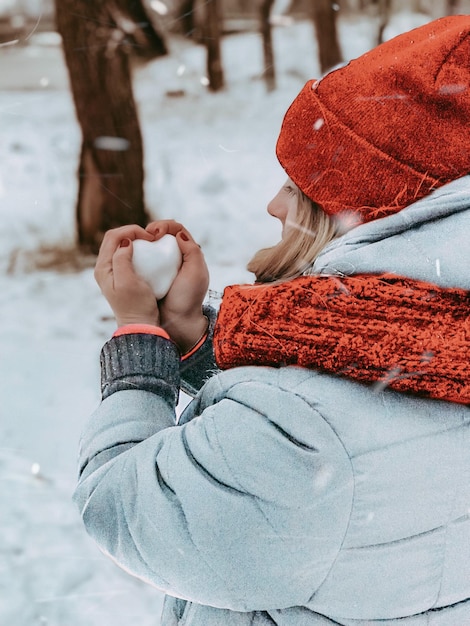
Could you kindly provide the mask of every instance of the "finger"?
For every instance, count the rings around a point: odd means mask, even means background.
[[[183,262],[189,260],[189,256],[194,257],[199,256],[203,257],[203,254],[201,248],[195,241],[190,234],[186,229],[177,232],[176,239],[180,249],[183,256]]]
[[[187,281],[194,285],[205,286],[204,290],[207,289],[208,277],[208,270],[203,253],[200,247],[185,231],[181,231],[176,237],[178,243],[183,257],[183,263],[179,275]]]
[[[152,235],[140,226],[133,224],[112,229],[106,232],[101,245],[100,253],[102,249],[105,254],[113,253],[119,246],[121,242],[125,239],[133,240],[140,239],[152,240]]]
[[[157,239],[161,238],[166,234],[170,234],[174,236],[180,231],[184,229],[183,225],[175,220],[158,220],[160,221],[155,221],[146,226],[146,230],[150,233]]]
[[[133,249],[132,241],[128,239],[128,244],[119,247],[115,252],[112,258],[113,276],[114,287],[118,289],[121,285],[125,286],[130,284],[133,285],[138,279],[134,269],[132,261]]]
[[[139,239],[153,240],[152,235],[140,226],[135,225],[128,225],[107,231],[104,236],[99,252],[95,268],[95,277],[98,283],[112,271],[112,259],[115,252],[120,246],[122,241],[126,239],[132,240]]]

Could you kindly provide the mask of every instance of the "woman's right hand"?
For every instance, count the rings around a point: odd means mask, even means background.
[[[95,268],[95,278],[114,313],[118,326],[129,324],[144,324],[159,325],[159,310],[152,290],[146,281],[136,274],[132,262],[133,241],[140,239],[152,241],[154,237],[138,225],[132,224],[109,230],[105,234],[99,252]]]
[[[183,257],[182,265],[166,296],[158,302],[161,326],[165,329],[183,354],[190,350],[207,329],[208,322],[202,311],[202,306],[209,284],[209,275],[203,254],[200,247],[183,225],[173,220],[161,220],[152,222],[146,227],[146,231],[151,233],[156,240],[167,234],[175,236]]]

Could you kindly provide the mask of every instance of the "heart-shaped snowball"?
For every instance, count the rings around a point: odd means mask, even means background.
[[[162,299],[168,292],[182,264],[182,255],[175,237],[168,234],[156,241],[149,241],[137,239],[133,241],[133,265],[136,273],[143,278],[150,284],[157,299]]]

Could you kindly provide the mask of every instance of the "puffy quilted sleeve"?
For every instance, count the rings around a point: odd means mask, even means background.
[[[80,456],[81,474],[75,495],[85,526],[98,545],[122,567],[173,596],[213,606],[242,611],[278,609],[306,603],[325,578],[339,550],[348,522],[352,496],[352,478],[348,457],[328,425],[306,401],[275,384],[276,369],[261,381],[236,381],[224,386],[224,375],[214,377],[194,404],[196,415],[182,426],[175,425],[174,398],[167,388],[178,384],[177,380],[163,381],[157,376],[171,376],[172,353],[165,355],[166,365],[147,376],[146,390],[126,387],[126,376],[121,371],[120,388],[104,399],[84,430]],[[156,336],[154,350],[162,340]]]

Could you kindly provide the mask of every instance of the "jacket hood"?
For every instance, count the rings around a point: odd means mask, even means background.
[[[395,214],[356,227],[327,246],[306,274],[347,275],[370,273],[390,273],[432,283],[444,288],[458,288],[470,290],[470,247],[469,243],[470,225],[470,174],[441,187],[429,195]]]

